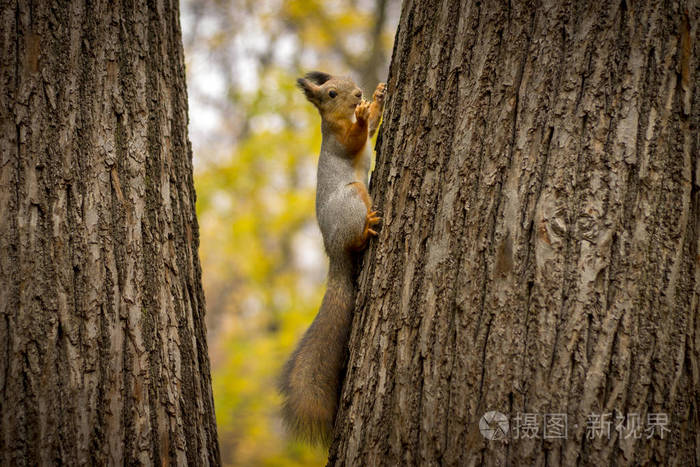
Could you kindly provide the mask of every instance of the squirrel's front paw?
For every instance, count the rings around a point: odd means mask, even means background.
[[[373,100],[381,104],[383,104],[386,93],[386,84],[384,83],[379,83],[376,88],[373,95]]]
[[[361,120],[367,120],[369,116],[369,102],[368,102],[364,100],[356,106],[355,111],[355,116],[358,121]]]

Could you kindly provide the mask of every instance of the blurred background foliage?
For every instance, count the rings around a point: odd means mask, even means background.
[[[190,137],[193,142],[203,280],[207,303],[207,321],[217,421],[223,462],[227,465],[324,465],[327,452],[288,439],[279,417],[280,398],[276,390],[276,379],[282,365],[313,318],[321,301],[327,265],[314,215],[315,174],[320,142],[320,117],[295,86],[295,78],[314,69],[353,76],[369,98],[377,83],[385,80],[400,8],[399,0],[355,1],[320,1],[184,0],[181,6],[190,104]]]

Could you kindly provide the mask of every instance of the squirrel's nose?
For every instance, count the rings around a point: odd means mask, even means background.
[[[358,98],[361,98],[362,96],[362,92],[361,90],[357,90],[354,95]]]

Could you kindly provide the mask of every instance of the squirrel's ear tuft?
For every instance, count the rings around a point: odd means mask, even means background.
[[[304,78],[298,78],[297,83],[298,87],[303,91],[307,99],[316,105],[318,87],[316,86],[308,80]]]
[[[306,74],[305,78],[313,82],[318,85],[321,85],[331,79],[331,75],[327,73],[318,71],[313,71]]]

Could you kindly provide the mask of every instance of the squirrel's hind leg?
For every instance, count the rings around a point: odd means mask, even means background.
[[[350,250],[355,251],[361,251],[365,249],[369,240],[370,236],[377,236],[378,234],[376,231],[372,229],[373,226],[381,222],[381,217],[378,216],[378,211],[369,211],[366,215],[364,228],[360,236],[356,240],[349,248]]]
[[[360,250],[365,247],[370,236],[377,233],[371,228],[380,221],[375,212],[371,212],[371,200],[365,186],[362,182],[352,182],[340,188],[334,197],[325,205],[323,214],[319,216],[320,224],[324,239],[324,243],[329,256],[333,257],[347,254],[347,252]],[[332,220],[329,224],[321,222],[325,219]]]
[[[377,211],[371,211],[371,199],[368,193],[365,185],[361,182],[354,182],[347,185],[354,191],[365,206],[364,221],[361,231],[354,238],[347,248],[354,251],[360,251],[366,248],[370,236],[372,235],[376,236],[377,232],[371,228],[381,221]]]

